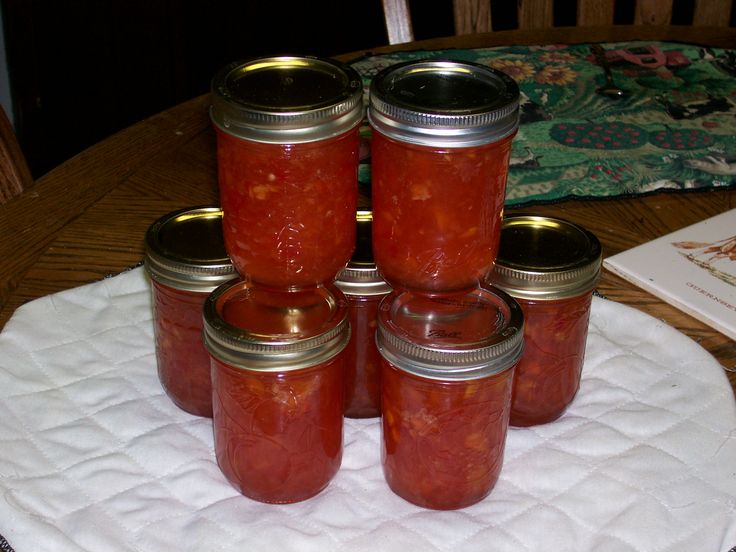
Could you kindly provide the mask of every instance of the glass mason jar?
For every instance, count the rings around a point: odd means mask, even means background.
[[[372,129],[371,150],[373,241],[375,261],[382,275],[392,287],[427,293],[440,293],[471,289],[481,282],[491,268],[498,249],[512,139],[518,129],[519,89],[513,79],[500,72],[484,66],[458,61],[425,60],[398,64],[382,70],[371,82],[368,118]]]
[[[517,303],[504,292],[487,287],[480,287],[464,295],[433,297],[405,292],[394,292],[381,303],[376,343],[383,358],[381,378],[382,410],[382,459],[384,474],[389,487],[402,498],[423,507],[435,509],[458,509],[474,504],[488,495],[497,481],[502,466],[509,415],[514,368],[523,350],[523,315]]]
[[[148,228],[145,238],[145,252],[144,265],[152,281],[153,315],[158,375],[165,392],[177,406],[194,415],[212,417],[212,411],[209,355],[202,343],[202,311],[206,296],[220,284],[237,276],[224,249],[222,237],[222,212],[218,207],[205,206],[179,210],[161,217]]]
[[[576,224],[557,218],[526,215],[507,216],[502,227],[500,251],[489,282],[512,295],[521,306],[525,316],[525,351],[516,370],[510,420],[512,426],[528,426],[550,422],[560,417],[574,399],[580,385],[593,291],[599,278],[601,263],[601,246],[595,235]]]
[[[362,80],[351,67],[335,61],[310,57],[268,57],[225,66],[213,79],[211,117],[216,130],[220,202],[224,212],[224,234],[225,246],[237,270],[243,277],[260,284],[275,287],[301,288],[332,281],[349,260],[354,249],[359,141],[359,124],[363,117]]]
[[[210,295],[204,306],[205,342],[212,358],[213,420],[216,459],[225,477],[245,496],[266,503],[292,503],[310,498],[326,487],[341,465],[343,444],[344,349],[349,340],[350,332],[345,297],[332,285],[316,287],[300,292],[257,287],[245,281],[222,285]]]
[[[380,302],[392,289],[381,277],[373,261],[371,246],[371,227],[372,213],[368,211],[358,211],[356,218],[357,228],[357,239],[355,252],[349,264],[340,274],[334,284],[344,293],[348,302],[351,328],[351,338],[346,351],[345,390],[345,416],[353,418],[365,418],[380,416],[380,358],[375,342],[378,309]]]

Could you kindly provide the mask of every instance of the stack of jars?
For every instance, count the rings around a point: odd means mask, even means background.
[[[511,142],[518,128],[519,90],[513,79],[488,67],[462,62],[428,60],[395,65],[380,72],[371,83],[368,117],[372,128],[372,162],[373,251],[378,270],[395,291],[380,305],[377,340],[382,359],[382,460],[385,477],[393,492],[420,506],[438,509],[462,508],[479,501],[490,492],[500,473],[507,430],[514,370],[523,350],[523,316],[517,303],[506,293],[483,283],[498,253]]]
[[[191,413],[213,416],[216,459],[227,479],[245,495],[264,502],[285,503],[308,499],[326,486],[338,470],[342,456],[345,353],[350,337],[347,298],[333,282],[351,258],[355,247],[359,126],[364,116],[362,80],[354,70],[335,61],[308,57],[274,57],[233,64],[222,69],[213,80],[211,115],[216,131],[221,211],[211,234],[219,232],[220,250],[230,270],[220,285],[201,286],[191,309],[180,303],[178,313],[160,308],[159,259],[176,257],[179,252],[161,244],[165,236],[180,248],[196,249],[198,266],[192,279],[203,276],[202,266],[215,261],[207,256],[202,234],[180,231],[198,217],[192,209],[167,217],[187,224],[163,224],[167,231],[149,230],[146,264],[153,279],[159,374],[164,387],[175,403]],[[173,322],[186,310],[193,313],[185,336]],[[196,409],[181,388],[202,390]],[[183,352],[173,363],[166,355],[168,341]],[[197,359],[184,357],[196,347]]]
[[[388,485],[400,496],[421,506],[440,509],[461,508],[487,496],[499,476],[509,420],[519,426],[550,421],[561,415],[578,389],[592,291],[600,268],[600,247],[593,235],[570,223],[541,217],[509,217],[504,220],[504,200],[512,140],[518,128],[519,91],[514,81],[502,73],[474,64],[437,60],[402,63],[385,69],[372,81],[368,117],[373,129],[372,150],[373,251],[378,269],[395,291],[380,306],[377,342],[382,356],[382,461]],[[521,350],[530,336],[533,340],[528,355]],[[546,337],[551,328],[557,329],[554,337]]]
[[[345,351],[350,335],[347,300],[333,282],[350,259],[355,248],[359,127],[364,115],[361,78],[351,67],[330,60],[304,57],[274,57],[233,64],[222,69],[213,80],[211,116],[217,133],[218,174],[225,248],[242,279],[214,291],[204,306],[204,339],[212,359],[213,418],[216,456],[225,477],[245,495],[264,502],[288,503],[307,499],[322,490],[337,472],[342,456]]]
[[[153,279],[158,364],[161,382],[174,403],[194,414],[213,417],[216,459],[227,479],[246,496],[265,502],[285,503],[303,500],[320,492],[338,471],[342,455],[343,417],[382,417],[382,462],[387,483],[399,496],[424,507],[440,509],[462,508],[483,499],[493,488],[501,468],[506,435],[516,396],[514,370],[525,363],[522,352],[532,309],[523,300],[540,295],[538,282],[521,289],[519,281],[540,281],[536,271],[543,255],[529,243],[551,244],[551,234],[528,232],[506,246],[503,208],[511,142],[518,128],[519,91],[512,78],[481,65],[450,61],[418,61],[394,65],[377,74],[371,86],[368,117],[372,130],[372,211],[357,211],[358,127],[363,118],[362,82],[354,69],[334,61],[308,57],[272,57],[226,66],[213,80],[211,116],[216,130],[221,208],[201,207],[175,212],[154,223],[147,235],[146,266]],[[559,250],[549,255],[544,297],[554,302],[578,293],[588,298],[570,303],[586,324],[592,289],[600,262],[598,251],[567,253],[567,265],[559,265]],[[566,397],[546,402],[554,412],[519,415],[520,425],[548,421],[562,413],[577,389],[579,369],[576,378],[557,368],[551,379],[565,379]],[[564,250],[577,229],[577,249],[594,248],[595,238],[571,224],[560,247]],[[520,412],[541,398],[528,390],[519,393]],[[524,389],[533,388],[544,369],[528,369]],[[532,267],[522,265],[531,250]],[[534,218],[537,228],[550,226]]]

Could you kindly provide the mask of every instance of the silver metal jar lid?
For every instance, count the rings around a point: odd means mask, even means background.
[[[264,143],[302,143],[325,139],[342,134],[360,123],[364,114],[362,97],[363,85],[359,74],[351,67],[334,60],[312,57],[281,56],[261,58],[229,64],[218,72],[212,81],[211,108],[210,112],[213,123],[223,131],[237,137]]]
[[[148,228],[145,238],[145,248],[144,265],[152,279],[170,287],[183,290],[209,292],[237,275],[225,250],[222,234],[222,210],[215,206],[200,206],[177,210],[161,217]]]
[[[471,147],[498,141],[516,132],[519,122],[519,88],[515,81],[504,73],[482,65],[466,62],[443,60],[422,60],[401,63],[388,67],[375,76],[370,87],[368,118],[372,126],[390,138],[418,145],[445,147]]]
[[[246,281],[238,281],[224,284],[211,293],[204,305],[204,343],[211,355],[235,368],[263,371],[288,371],[310,367],[329,360],[344,349],[350,338],[347,303],[343,294],[331,284],[301,291],[290,291],[258,287]]]
[[[523,351],[523,314],[517,302],[505,292],[484,284],[468,294],[461,295],[435,296],[416,295],[409,292],[393,292],[382,301],[379,310],[376,341],[380,354],[397,368],[422,377],[440,380],[471,380],[495,375],[513,367],[519,360]]]
[[[553,300],[576,296],[594,290],[600,274],[602,252],[600,243],[596,236],[581,226],[560,218],[529,215],[506,215],[502,227],[499,252],[489,282],[517,298],[544,300]]]
[[[391,291],[391,287],[380,274],[373,260],[371,235],[372,229],[372,211],[361,210],[356,212],[356,247],[353,255],[349,263],[339,274],[334,284],[347,296],[378,296],[387,294]]]

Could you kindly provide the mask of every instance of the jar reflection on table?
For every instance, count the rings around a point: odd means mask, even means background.
[[[490,269],[497,254],[512,140],[517,131],[519,90],[512,78],[487,67],[468,63],[433,60],[409,62],[395,65],[383,70],[372,80],[368,116],[373,132],[371,141],[373,233],[375,261],[382,275],[392,287],[432,293],[444,293],[471,289],[481,281]]]
[[[351,338],[346,350],[345,391],[345,416],[353,418],[363,418],[380,416],[380,357],[375,342],[378,310],[380,302],[391,290],[387,283],[381,278],[373,261],[371,242],[371,227],[372,215],[371,211],[358,211],[356,216],[357,236],[355,252],[349,264],[340,274],[335,284],[344,294],[349,305],[351,332]]]
[[[381,304],[377,342],[383,359],[381,376],[382,422],[382,461],[385,479],[394,493],[419,506],[435,509],[458,509],[477,503],[489,494],[497,480],[502,466],[509,415],[514,368],[523,348],[523,317],[519,306],[504,292],[482,288],[462,296],[428,298],[406,292],[390,294]]]
[[[593,290],[599,277],[601,261],[601,245],[594,235],[581,227],[563,219],[528,215],[515,215],[506,218],[502,232],[500,253],[489,281],[512,295],[521,306],[525,317],[525,350],[516,371],[511,410],[510,425],[522,427],[551,422],[560,417],[572,402],[579,388],[584,360]]]
[[[225,245],[237,270],[254,282],[275,287],[299,288],[332,281],[349,260],[353,252],[355,237],[354,219],[357,201],[357,174],[359,143],[358,126],[363,116],[362,81],[353,69],[336,61],[307,57],[272,57],[228,65],[214,78],[212,116],[216,131],[220,200],[224,213],[224,233]]]
[[[244,495],[258,501],[272,503],[292,503],[310,498],[326,487],[339,468],[342,457],[343,437],[344,349],[350,337],[346,302],[340,291],[332,286],[315,288],[304,292],[277,291],[257,288],[245,281],[219,287],[205,303],[205,341],[212,358],[213,422],[217,462],[226,478]]]
[[[225,252],[222,237],[222,211],[214,206],[181,209],[163,216],[151,225],[146,234],[145,266],[152,283],[153,315],[158,376],[164,390],[176,405],[191,414],[212,417],[212,396],[209,355],[202,342],[202,311],[204,303],[210,292],[220,284],[235,277],[236,273]]]

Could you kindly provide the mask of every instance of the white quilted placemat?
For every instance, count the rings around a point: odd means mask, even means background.
[[[141,268],[113,278],[34,301],[19,309],[0,335],[0,533],[17,552],[56,551],[170,551],[174,550],[383,551],[727,551],[736,546],[736,401],[719,364],[699,346],[675,330],[638,311],[598,298],[594,301],[583,381],[579,394],[568,412],[558,422],[530,429],[513,429],[509,431],[505,462],[498,485],[485,501],[461,511],[439,512],[420,509],[393,495],[383,481],[379,456],[379,421],[347,419],[343,467],[324,493],[306,502],[283,506],[264,505],[240,496],[223,478],[214,460],[210,420],[193,417],[176,408],[164,395],[157,379],[153,348],[149,285]]]

